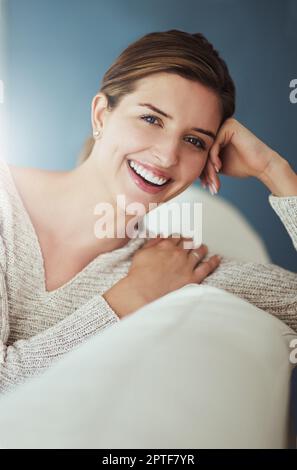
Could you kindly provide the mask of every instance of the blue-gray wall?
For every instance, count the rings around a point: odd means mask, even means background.
[[[120,52],[131,42],[149,32],[175,28],[192,32],[202,32],[214,45],[226,61],[237,86],[237,110],[234,116],[265,142],[288,160],[297,172],[297,105],[289,101],[289,82],[297,76],[297,2],[293,0],[207,0],[150,0],[146,2],[135,0],[7,0],[8,50],[8,70],[7,97],[10,113],[10,144],[9,161],[18,165],[54,169],[69,169],[73,167],[82,143],[91,130],[90,115],[90,103],[99,86],[103,74]],[[222,184],[221,195],[236,205],[263,237],[273,262],[293,271],[297,271],[297,256],[290,239],[278,218],[268,203],[268,190],[254,178],[242,180],[221,176]]]
[[[7,37],[6,24],[6,15],[5,4],[4,0],[0,0],[0,149],[1,153],[5,153],[6,149],[7,137],[7,113],[6,108],[5,89],[5,85],[7,82],[7,71],[6,58],[7,46],[6,41]]]

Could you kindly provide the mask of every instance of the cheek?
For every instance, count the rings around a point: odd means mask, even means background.
[[[199,177],[203,170],[205,166],[207,159],[206,155],[204,158],[202,155],[197,155],[196,157],[187,159],[187,161],[183,166],[181,173],[184,181],[193,181],[198,177]]]
[[[140,124],[134,123],[133,124],[129,122],[123,126],[118,127],[117,131],[114,130],[114,134],[119,148],[126,152],[135,152],[148,147],[151,145],[153,135],[150,131]]]

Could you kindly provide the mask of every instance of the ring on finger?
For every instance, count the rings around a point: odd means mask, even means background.
[[[197,260],[200,260],[200,255],[194,251],[192,251],[191,254],[192,254],[199,259]]]

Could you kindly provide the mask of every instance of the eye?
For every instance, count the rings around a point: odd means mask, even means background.
[[[153,115],[144,115],[139,118],[146,121],[144,122],[146,122],[152,125],[155,123],[151,122],[150,122],[145,119],[150,118],[154,119],[152,120],[156,119],[154,120],[159,120],[159,118]]]
[[[197,142],[195,143],[191,142],[196,148],[205,150],[206,146],[205,142],[202,140],[198,139],[194,137],[189,137],[187,138],[192,139]],[[198,143],[199,145],[196,144]]]
[[[206,145],[204,141],[195,137],[189,136],[188,139],[192,139],[194,140],[194,144],[192,141],[191,144],[199,150],[204,150],[206,149]],[[154,122],[151,122],[146,119],[150,119],[160,121],[160,120],[157,116],[151,115],[144,115],[139,117],[146,122],[151,125],[154,125]]]

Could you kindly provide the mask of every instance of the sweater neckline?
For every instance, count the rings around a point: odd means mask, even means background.
[[[137,246],[142,244],[143,240],[137,236],[131,239],[123,246],[114,250],[101,253],[93,259],[79,272],[66,282],[57,288],[51,290],[47,290],[46,283],[45,263],[40,244],[35,228],[14,180],[14,178],[7,162],[2,159],[10,182],[11,187],[13,192],[23,220],[32,238],[38,257],[39,269],[41,277],[41,290],[39,294],[42,296],[53,296],[61,293],[68,288],[72,287],[77,281],[81,281],[82,278],[87,275],[88,271],[92,269],[94,265],[98,264],[99,258],[103,268],[109,264],[109,260],[114,261],[121,258],[121,255],[126,253],[129,254],[133,252]],[[139,234],[139,229],[137,233]]]

